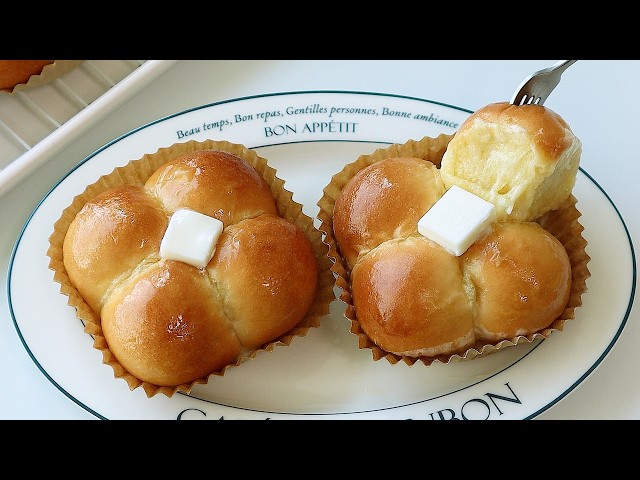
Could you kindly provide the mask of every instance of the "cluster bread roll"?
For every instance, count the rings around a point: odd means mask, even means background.
[[[194,382],[205,383],[208,378],[294,331],[309,314],[316,302],[328,305],[328,300],[317,298],[328,289],[314,238],[309,238],[308,224],[303,227],[281,213],[282,198],[276,199],[267,180],[250,164],[235,153],[211,148],[202,148],[174,156],[154,170],[142,184],[123,184],[104,189],[84,203],[69,222],[62,243],[62,262],[69,281],[97,318],[96,330],[106,344],[100,346],[110,364],[113,355],[118,370],[125,369],[133,387],[143,384],[149,396],[159,390],[171,396],[176,387],[186,392]],[[219,219],[224,225],[210,261],[203,269],[182,261],[163,258],[160,254],[160,246],[173,212],[185,208]],[[298,203],[290,210],[300,215]]]
[[[563,310],[568,299],[571,283],[571,266],[563,244],[534,222],[499,222],[458,258],[435,242],[418,234],[417,221],[444,193],[445,189],[438,179],[439,172],[435,165],[421,159],[396,157],[382,160],[361,170],[346,184],[336,202],[333,215],[335,237],[351,270],[353,301],[361,327],[382,349],[398,355],[429,356],[462,351],[480,340],[501,340],[537,331],[549,325]]]
[[[427,365],[437,360],[447,363],[453,358],[472,358],[521,341],[545,336],[572,317],[575,307],[580,305],[588,274],[587,260],[573,192],[581,149],[581,143],[561,117],[543,106],[516,107],[501,103],[489,105],[472,114],[455,134],[398,144],[360,157],[333,177],[320,200],[322,227],[328,238],[347,309],[344,315],[352,321],[352,332],[360,336],[360,348],[372,348],[375,360],[384,357],[393,363],[403,360],[410,365],[418,359]],[[419,232],[418,221],[455,185],[493,204],[497,214],[488,228],[483,229],[464,252],[457,254]]]

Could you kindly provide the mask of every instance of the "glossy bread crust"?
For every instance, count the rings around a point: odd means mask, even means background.
[[[201,379],[234,363],[240,355],[253,351],[293,329],[305,316],[314,300],[318,283],[318,264],[310,241],[300,227],[278,215],[275,200],[266,181],[245,161],[231,153],[208,149],[182,155],[159,167],[142,186],[128,185],[110,188],[87,202],[73,219],[64,238],[63,261],[71,282],[100,319],[102,331],[110,350],[125,369],[141,381],[160,386],[175,386]],[[186,263],[160,258],[159,246],[172,213],[179,208],[191,208],[223,220],[224,228],[211,261],[202,270]]]
[[[357,172],[351,181],[344,186],[334,206],[333,219],[335,237],[350,268],[354,266],[359,254],[365,253],[390,238],[410,236],[417,233],[417,222],[421,217],[446,191],[437,168],[433,163],[419,158],[407,158],[395,157],[375,163]]]

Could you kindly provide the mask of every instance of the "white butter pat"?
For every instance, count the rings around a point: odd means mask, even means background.
[[[217,219],[189,209],[179,209],[172,215],[160,245],[160,256],[166,259],[182,261],[198,268],[204,268],[212,258],[219,238],[223,230],[223,222]]]
[[[457,256],[462,255],[496,220],[496,210],[493,204],[457,186],[453,185],[424,215],[417,223],[419,233],[437,243],[451,253]]]

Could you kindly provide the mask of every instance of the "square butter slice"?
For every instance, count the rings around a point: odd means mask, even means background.
[[[182,261],[198,268],[204,268],[212,258],[219,238],[223,230],[223,222],[217,219],[189,209],[179,209],[173,213],[160,245],[160,256],[166,259]]]
[[[417,223],[419,233],[437,243],[451,253],[457,256],[462,255],[496,220],[496,210],[493,204],[453,184],[445,193],[423,216]]]

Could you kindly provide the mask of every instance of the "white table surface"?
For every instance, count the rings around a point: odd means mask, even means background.
[[[59,150],[54,156],[0,198],[0,389],[0,419],[96,419],[66,396],[36,366],[19,339],[9,311],[7,297],[7,272],[12,249],[29,215],[48,191],[79,161],[116,137],[159,118],[194,107],[228,99],[275,92],[316,90],[366,91],[418,97],[473,110],[495,101],[508,100],[521,81],[532,72],[553,65],[557,60],[502,60],[338,61],[227,61],[181,60],[125,103],[112,111],[79,137]],[[548,99],[546,105],[561,114],[584,143],[581,166],[607,193],[625,221],[635,248],[640,244],[640,190],[640,151],[638,147],[640,98],[635,92],[640,81],[640,61],[606,61],[584,60],[576,63],[566,71],[560,84]],[[640,419],[640,312],[636,292],[633,306],[623,333],[598,368],[565,398],[536,418],[541,419]]]

